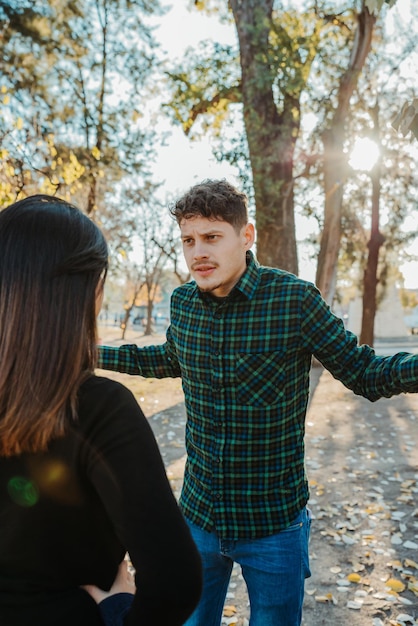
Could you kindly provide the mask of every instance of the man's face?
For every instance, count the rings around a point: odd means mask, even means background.
[[[218,220],[210,220],[201,216],[188,219],[183,219],[180,224],[181,235],[185,259],[189,270],[201,291],[212,293],[215,297],[226,297],[246,270],[246,253],[251,247],[254,241],[254,228],[252,224],[246,224],[238,233],[229,222]]]

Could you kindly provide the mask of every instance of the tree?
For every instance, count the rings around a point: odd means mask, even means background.
[[[173,106],[176,116],[189,134],[199,118],[204,117],[203,130],[211,126],[219,135],[224,134],[228,116],[238,106],[242,107],[245,141],[234,143],[229,151],[223,144],[216,154],[228,158],[236,165],[242,158],[249,157],[258,232],[257,253],[261,262],[297,272],[296,247],[294,229],[294,195],[302,186],[299,181],[308,178],[315,169],[323,186],[324,214],[320,219],[322,231],[317,273],[317,282],[326,300],[332,303],[335,291],[336,273],[342,230],[344,187],[348,174],[346,158],[350,117],[360,76],[370,53],[377,17],[363,2],[358,10],[349,7],[337,12],[333,3],[315,2],[313,10],[302,15],[283,8],[279,2],[229,1],[238,36],[240,56],[240,74],[236,73],[233,50],[215,46],[214,71],[209,61],[197,60],[193,67],[170,75],[177,85]],[[296,143],[300,140],[301,116],[308,112],[316,113],[323,143],[317,153],[301,150]],[[210,3],[198,2],[200,7]],[[222,124],[223,133],[217,131]]]
[[[384,84],[383,77],[389,74],[386,66],[381,81],[377,81],[373,71],[364,77],[360,86],[361,94],[353,110],[348,129],[349,136],[371,140],[380,150],[375,165],[365,162],[365,170],[348,168],[342,212],[342,244],[339,261],[340,274],[348,278],[352,267],[356,268],[354,279],[356,294],[361,293],[363,300],[362,322],[359,342],[374,345],[374,320],[378,306],[386,291],[388,280],[392,281],[399,265],[394,265],[394,258],[401,264],[404,257],[405,246],[415,237],[415,232],[402,230],[402,225],[407,217],[413,213],[416,202],[416,182],[415,159],[412,147],[408,142],[394,133],[389,124],[397,108],[397,96]]]
[[[2,67],[6,68],[3,86],[9,94],[8,113],[3,116],[1,134],[10,138],[7,155],[12,166],[20,160],[30,172],[31,189],[58,194],[77,201],[92,216],[99,206],[103,207],[105,198],[124,177],[147,173],[155,138],[142,115],[153,87],[149,77],[156,62],[152,36],[144,17],[160,10],[159,0],[75,0],[70,3],[59,0],[50,0],[38,12],[25,8],[7,12],[6,27],[2,30],[8,34],[0,41]],[[20,120],[20,138],[11,138],[10,127],[14,120]]]
[[[331,121],[322,134],[324,149],[323,158],[324,210],[324,217],[316,276],[316,283],[326,301],[331,305],[335,296],[336,276],[341,236],[341,219],[344,185],[347,175],[346,157],[344,151],[346,138],[347,120],[352,95],[357,86],[359,76],[364,66],[371,47],[373,31],[376,19],[363,2],[361,10],[357,16],[357,26],[352,46],[349,62],[339,81],[337,103],[332,115]]]
[[[131,314],[134,307],[143,288],[144,284],[143,268],[137,263],[129,261],[125,265],[124,269],[125,289],[126,293],[124,305],[124,317],[121,323],[122,334],[121,335],[121,340],[125,339],[125,336]]]
[[[234,55],[231,49],[216,47],[216,72],[204,70],[212,65],[210,61],[197,62],[189,75],[183,71],[169,73],[177,85],[173,105],[176,118],[182,120],[183,126],[188,132],[199,116],[210,113],[219,125],[219,120],[226,117],[226,107],[241,102],[246,141],[246,150],[251,166],[251,177],[256,208],[257,252],[261,263],[284,268],[297,273],[297,257],[294,222],[294,195],[293,162],[295,145],[300,125],[300,100],[306,85],[319,40],[322,21],[314,12],[281,12],[273,10],[273,0],[250,0],[240,1],[232,0],[230,4],[238,34],[241,70],[239,76],[231,65]],[[238,157],[230,152],[229,157],[233,160]],[[196,86],[195,74],[199,79]]]
[[[160,240],[160,235],[156,238],[154,240],[155,245],[163,252],[167,259],[171,264],[173,273],[179,284],[183,284],[190,280],[190,273],[184,265],[183,260],[183,253],[181,249],[181,242],[171,227],[166,237]]]
[[[146,189],[145,194],[142,188],[125,190],[125,206],[135,215],[134,230],[129,239],[122,255],[117,269],[118,273],[124,276],[126,286],[125,311],[125,319],[122,325],[122,338],[124,338],[131,312],[140,303],[144,303],[147,311],[145,322],[144,335],[151,335],[153,331],[153,309],[159,295],[161,282],[168,259],[166,251],[169,243],[173,238],[172,230],[175,223],[167,219],[167,215],[164,207],[155,200],[155,193],[155,188]],[[150,197],[154,198],[151,202]]]
[[[240,81],[233,84],[219,84],[211,99],[207,97],[198,104],[193,102],[193,83],[188,84],[184,74],[172,75],[181,87],[181,100],[190,102],[188,124],[193,124],[197,116],[213,110],[213,106],[241,101],[256,210],[257,240],[257,254],[262,263],[281,267],[296,273],[298,269],[295,233],[294,198],[296,177],[304,174],[295,172],[295,148],[299,136],[302,110],[312,90],[310,72],[318,57],[323,66],[321,78],[325,68],[330,66],[341,75],[339,94],[333,112],[328,105],[328,126],[323,136],[325,153],[323,166],[324,196],[326,200],[324,227],[318,272],[319,285],[327,298],[328,285],[323,285],[323,276],[330,277],[329,266],[336,267],[340,237],[333,237],[340,227],[341,203],[343,187],[344,161],[345,119],[352,94],[369,51],[375,18],[364,6],[358,15],[352,9],[339,14],[325,2],[316,3],[313,10],[306,9],[304,13],[288,10],[270,0],[259,2],[254,0],[238,1],[229,1],[238,35],[240,57]],[[352,51],[344,68],[345,51],[351,47]],[[305,166],[307,173],[312,162],[307,155]],[[339,63],[335,60],[336,54],[343,60]],[[323,95],[321,100],[323,105],[327,99]],[[357,21],[357,30],[351,28]],[[331,89],[336,89],[334,79]]]
[[[380,230],[380,203],[381,181],[381,151],[379,109],[379,105],[377,101],[371,112],[373,120],[372,136],[376,144],[379,148],[379,157],[376,162],[370,173],[372,188],[370,237],[367,245],[368,249],[368,253],[366,267],[364,271],[363,288],[363,297],[362,320],[360,338],[360,343],[374,346],[374,324],[377,307],[377,295],[379,251],[384,242],[384,237]]]

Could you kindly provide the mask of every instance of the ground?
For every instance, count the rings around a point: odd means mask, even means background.
[[[306,465],[311,494],[309,505],[313,515],[310,549],[312,577],[307,580],[303,621],[303,626],[320,626],[326,624],[342,626],[418,626],[418,447],[418,394],[407,394],[371,403],[347,390],[319,365],[312,369],[310,403],[306,421]],[[186,418],[180,381],[176,379],[155,380],[106,372],[107,376],[114,377],[128,386],[136,396],[155,433],[174,491],[178,494],[181,487],[185,456],[184,447],[184,429]],[[246,591],[239,569],[235,566],[229,589],[223,624],[248,625],[249,613]],[[114,327],[101,327],[101,342],[111,345],[120,345],[120,330]],[[144,337],[137,331],[130,331],[124,342],[145,345],[162,341],[164,336]],[[389,344],[380,348],[384,352],[395,351]],[[417,351],[416,345],[406,349]]]

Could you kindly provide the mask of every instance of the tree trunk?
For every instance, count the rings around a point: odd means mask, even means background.
[[[282,268],[297,274],[298,270],[294,214],[293,173],[293,163],[295,142],[299,129],[299,116],[300,108],[299,97],[282,94],[285,100],[283,112],[279,114],[273,96],[271,72],[269,61],[269,35],[271,27],[273,0],[230,0],[239,39],[242,80],[242,88],[244,119],[253,178],[253,184],[256,208],[257,248],[257,255],[260,262],[265,265]]]
[[[147,312],[146,323],[144,331],[144,336],[151,336],[153,331],[153,302],[154,301],[149,298],[148,297],[147,304]]]
[[[349,65],[340,82],[338,96],[338,104],[329,128],[323,133],[324,155],[324,192],[325,198],[324,225],[321,238],[316,277],[316,283],[326,301],[331,305],[335,294],[336,275],[341,235],[341,223],[343,192],[346,175],[346,162],[344,154],[345,128],[345,121],[350,105],[350,100],[357,85],[359,75],[362,70],[371,47],[372,38],[376,17],[369,12],[363,1],[362,9],[358,16],[358,22]]]
[[[373,346],[374,342],[374,325],[377,308],[377,300],[376,296],[378,281],[377,273],[380,248],[384,242],[384,238],[379,229],[380,195],[380,157],[379,159],[371,172],[372,190],[372,205],[371,228],[370,239],[368,243],[368,257],[363,280],[363,299],[362,322],[360,338],[360,343]],[[380,142],[379,130],[378,107],[377,103],[373,111],[374,125],[374,137],[378,146]]]
[[[370,239],[368,243],[368,257],[363,280],[363,300],[362,321],[360,339],[360,344],[367,344],[373,347],[374,341],[374,325],[377,308],[376,299],[377,285],[378,283],[377,272],[380,246],[384,243],[384,236],[381,234],[378,227],[372,228]],[[373,176],[373,211],[378,217],[379,209],[379,202],[380,182],[377,174],[377,184]]]
[[[121,339],[124,340],[130,316],[133,307],[133,303],[131,306],[125,309],[125,313],[124,318],[121,324],[122,333],[121,335]]]

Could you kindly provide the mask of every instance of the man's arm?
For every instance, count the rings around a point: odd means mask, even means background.
[[[167,341],[163,344],[143,347],[141,348],[134,344],[126,344],[119,347],[102,346],[98,346],[98,359],[97,368],[146,377],[162,378],[167,377],[180,377],[181,373],[176,354],[176,351],[169,331],[167,331]]]
[[[345,329],[342,321],[333,314],[314,286],[308,285],[305,294],[302,316],[302,333],[309,348],[316,357],[332,375],[355,393],[374,401],[382,397],[389,397],[404,392],[418,392],[418,356],[406,353],[400,353],[386,357],[376,355],[373,349],[366,345],[358,346],[357,336]]]

